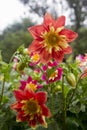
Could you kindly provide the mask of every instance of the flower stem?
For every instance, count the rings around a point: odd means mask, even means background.
[[[5,76],[4,74],[4,79],[3,80],[1,93],[0,104],[2,103],[3,96],[4,92],[5,80]]]
[[[63,130],[66,130],[66,101],[64,91],[64,75],[62,78],[62,93],[63,103],[63,107],[62,111],[63,113],[62,112],[63,116]]]

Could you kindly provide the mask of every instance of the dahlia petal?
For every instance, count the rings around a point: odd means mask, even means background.
[[[24,116],[24,112],[22,111],[20,111],[17,116],[16,119],[17,122],[23,122],[25,121],[30,117]]]
[[[40,89],[44,86],[41,85],[37,85],[37,89]]]
[[[43,82],[45,80],[46,82],[46,74],[43,74],[42,77]]]
[[[28,123],[32,128],[36,128],[36,124],[37,126],[35,119],[31,120],[29,120]]]
[[[62,76],[63,69],[62,68],[58,68],[58,80],[60,80]]]
[[[42,67],[43,71],[46,71],[48,67],[46,66],[48,65],[43,65]]]
[[[64,54],[68,54],[72,53],[72,49],[69,45],[67,48],[63,49]]]
[[[33,80],[32,82],[33,84],[37,84],[37,80]]]
[[[53,67],[54,67],[58,66],[58,62],[54,61],[53,62]]]
[[[45,117],[43,116],[39,116],[38,119],[39,123],[46,128],[47,128],[47,124],[45,120]]]
[[[87,67],[83,70],[84,72],[81,76],[82,79],[86,77],[87,77]],[[84,58],[86,58],[87,55],[86,54]],[[84,65],[83,67],[85,67]]]
[[[42,25],[35,25],[37,26],[33,26],[29,28],[28,29],[28,30],[32,35],[35,39],[40,38],[39,36],[42,34],[40,33],[45,31]]]
[[[35,96],[36,100],[40,103],[38,104],[44,104],[47,100],[47,93],[45,92],[40,92],[42,91],[38,92],[37,92]]]
[[[55,67],[59,64],[55,61],[51,62],[52,61],[48,62],[48,66],[52,68],[53,67]]]
[[[49,79],[49,82],[54,82],[61,79],[62,75],[62,68],[57,68],[58,74],[57,72],[57,77],[54,77],[54,79]]]
[[[19,82],[21,82],[21,86],[19,88],[22,90],[24,90],[26,85],[26,82],[22,80]]]
[[[35,66],[35,64],[31,62],[30,61],[29,66],[31,66],[31,67]]]
[[[53,49],[52,53],[52,57],[58,62],[62,62],[64,57],[64,55],[63,51],[54,51]]]
[[[50,79],[49,82],[54,82],[58,80],[61,80],[62,74],[62,68],[57,68],[58,74],[57,72],[57,77],[53,78],[55,79]]]
[[[28,84],[29,83],[32,81],[32,77],[30,75],[27,80]]]
[[[55,22],[55,26],[54,24],[55,29],[61,27],[65,25],[65,16],[63,16],[59,17]]]
[[[36,51],[40,52],[43,46],[43,44],[41,44],[36,40],[34,40],[31,45],[29,45],[28,51],[30,52],[28,53],[36,52]]]
[[[29,100],[30,98],[34,98],[35,94],[33,90],[29,89],[26,89],[25,91],[26,99]]]
[[[9,107],[12,109],[17,110],[15,111],[20,111],[22,106],[23,106],[23,104],[19,102],[20,103],[17,102],[15,103],[14,103]]]
[[[16,98],[17,101],[21,101],[26,99],[25,93],[21,90],[14,90],[14,94]]]
[[[42,76],[42,80],[45,81],[46,81],[47,85],[49,82],[47,78],[47,74],[45,72]]]
[[[50,25],[51,27],[54,23],[54,20],[52,16],[48,13],[46,13],[44,17],[44,27],[47,31],[48,30]]]
[[[87,77],[87,73],[84,73],[81,77],[82,79],[86,77]]]
[[[46,105],[41,105],[42,112],[42,116],[43,115],[47,117],[50,117],[51,116],[51,112],[50,111],[47,107]]]
[[[51,58],[51,54],[49,53],[47,53],[49,52],[45,50],[47,49],[43,49],[40,54],[40,61],[44,64],[46,64]]]
[[[63,29],[59,34],[61,35],[65,35],[66,37],[68,42],[71,42],[77,38],[78,34],[75,32],[71,30],[67,29]]]
[[[48,64],[48,66],[52,68],[53,66],[53,65],[52,61],[49,61]]]

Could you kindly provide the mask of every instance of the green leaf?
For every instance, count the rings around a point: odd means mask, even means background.
[[[48,124],[48,128],[44,128],[43,126],[40,126],[36,129],[39,130],[60,130],[56,121],[53,121]]]
[[[78,130],[79,123],[78,125],[77,121],[76,123],[75,120],[71,118],[67,118],[66,123],[66,129],[69,130]]]
[[[69,111],[73,113],[79,113],[81,110],[81,103],[80,102],[76,100],[77,101],[72,102],[71,106],[69,107]]]

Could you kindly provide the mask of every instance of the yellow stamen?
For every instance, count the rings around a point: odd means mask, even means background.
[[[31,58],[33,62],[38,62],[40,57],[39,56],[38,54],[34,54]]]
[[[33,99],[32,99],[25,101],[25,100],[21,102],[24,103],[24,107],[23,105],[22,110],[24,110],[25,116],[28,115],[32,116],[30,117],[31,119],[35,116],[33,115],[40,112],[40,107],[37,101]]]
[[[55,77],[56,78],[58,75],[58,71],[57,70],[51,74],[49,78],[50,81],[52,79],[53,81]]]
[[[37,89],[37,86],[36,85],[32,83],[28,83],[26,86],[26,88],[31,89],[34,91],[38,90]]]
[[[51,26],[49,32],[45,31],[47,32],[43,33],[41,37],[45,40],[43,40],[44,46],[45,48],[46,46],[46,48],[49,52],[50,53],[51,53],[53,48],[56,50],[54,51],[59,51],[65,48],[67,48],[68,45],[67,42],[66,36],[62,35],[59,34],[59,33],[63,28],[64,27],[58,28],[55,30],[53,26]]]

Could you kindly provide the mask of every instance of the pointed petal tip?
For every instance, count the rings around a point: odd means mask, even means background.
[[[36,95],[36,99],[38,100],[39,104],[44,104],[47,100],[47,92],[41,91],[39,92],[37,92]]]
[[[32,30],[33,26],[31,27],[29,27],[27,28],[28,32],[32,34]]]
[[[51,16],[51,15],[48,11],[47,13],[46,11],[45,16],[49,16],[47,15]]]
[[[58,18],[60,18],[64,20],[67,18],[63,15]]]

